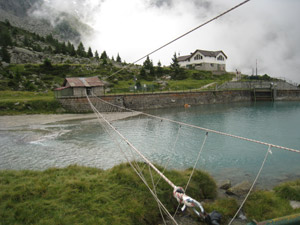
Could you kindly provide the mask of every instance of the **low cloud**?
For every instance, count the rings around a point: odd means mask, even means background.
[[[222,0],[130,0],[85,0],[81,1],[77,0],[45,0],[33,10],[33,15],[48,18],[54,23],[61,12],[66,12],[75,16],[85,23],[92,27],[94,31],[92,35],[84,35],[83,40],[86,46],[90,46],[99,52],[106,50],[110,56],[120,54],[123,60],[127,62],[132,62],[185,32],[239,3],[241,1],[235,0],[226,1]],[[300,2],[293,0],[282,1],[278,0],[264,0],[256,1],[252,0],[248,3],[180,40],[150,57],[156,64],[159,60],[168,66],[175,51],[183,55],[188,54],[196,49],[217,50],[223,50],[228,56],[227,70],[232,71],[239,69],[244,73],[251,74],[257,59],[259,74],[267,74],[278,77],[283,77],[300,83],[300,78],[298,74],[300,70],[300,46],[297,42],[300,38],[300,30],[298,24],[300,17],[298,10],[300,6]]]

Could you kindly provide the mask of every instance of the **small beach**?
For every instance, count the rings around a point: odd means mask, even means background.
[[[58,122],[72,120],[93,120],[97,119],[96,115],[92,113],[88,114],[46,114],[26,115],[4,116],[0,116],[0,129],[7,129],[22,126],[41,125]],[[104,117],[109,121],[113,121],[118,120],[125,119],[130,117],[139,115],[139,113],[135,112],[115,112],[113,113],[103,113]]]

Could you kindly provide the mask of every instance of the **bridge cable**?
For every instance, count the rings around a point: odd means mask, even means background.
[[[157,197],[156,185],[155,187],[155,185],[151,169],[150,165],[148,165],[149,172],[151,179],[153,187],[153,190]],[[164,223],[166,225],[166,222],[162,213],[160,205],[158,203],[159,210]]]
[[[196,125],[188,124],[183,122],[177,121],[170,119],[158,116],[135,110],[130,109],[120,106],[113,104],[102,99],[94,95],[92,96],[95,97],[106,104],[108,104],[115,107],[129,111],[138,113],[154,118],[161,120],[164,120],[169,122],[178,124],[180,125],[189,127],[202,130],[211,133],[215,133],[221,135],[230,137],[242,140],[259,144],[263,145],[270,146],[273,148],[276,148],[293,152],[300,153],[300,150],[295,149],[277,145],[264,142],[255,140],[253,139],[243,137],[236,135],[231,134],[215,130],[202,127]]]
[[[163,177],[168,184],[175,189],[176,187],[169,179],[162,174],[161,173],[154,165],[137,150],[121,133],[113,126],[111,124],[95,107],[92,103],[87,95],[86,96],[88,101],[92,109],[96,115],[100,124],[101,124],[100,118],[101,119],[102,118],[108,126],[118,134],[128,145],[129,146],[139,154],[149,166],[151,166],[159,175]],[[156,201],[160,204],[162,208],[165,212],[176,225],[178,225],[174,218],[172,216],[158,198],[149,186],[147,182],[144,178],[137,170],[132,164],[126,155],[122,150],[122,149],[119,144],[120,151],[121,150],[122,151],[126,159],[130,165],[136,173],[148,188],[150,192]],[[111,136],[109,132],[107,133]],[[101,117],[101,118],[99,117],[100,115]]]
[[[232,225],[231,224],[234,220],[242,208],[249,196],[256,183],[257,180],[261,173],[265,163],[270,152],[270,154],[272,154],[271,150],[271,146],[270,144],[265,155],[265,157],[260,168],[256,177],[254,181],[253,182],[253,183],[246,196],[239,208],[234,216],[231,220],[228,225]]]
[[[107,122],[107,124],[121,136],[129,146],[131,146],[148,164],[149,168],[151,167],[150,166],[170,185],[176,190],[177,187],[167,178],[149,161],[126,139],[123,135],[118,132],[116,128],[111,125],[103,116],[92,104],[87,96],[88,100],[91,105],[99,115],[101,115],[103,120]],[[229,225],[233,222],[236,217],[245,203],[253,189],[261,173],[265,163],[270,152],[272,154],[271,150],[272,146],[273,145],[269,144],[268,147],[265,157],[260,168],[256,177],[253,182],[253,183],[246,196],[236,213],[230,222]],[[198,162],[205,143],[208,136],[208,131],[206,134],[200,150],[198,154],[197,159],[195,164],[191,175],[193,174],[193,172]],[[142,180],[149,189],[154,198],[159,200],[157,196],[155,196],[155,192],[153,192],[146,182],[135,169],[134,167],[133,167]],[[174,216],[175,217],[178,207],[177,207],[176,211],[173,217],[169,214],[175,222]],[[192,176],[190,176],[188,183],[187,183],[186,187],[187,189],[190,180]],[[199,204],[203,211],[203,209],[200,203]],[[154,181],[153,185],[155,189]],[[174,186],[171,185],[173,184]]]
[[[205,144],[208,136],[208,132],[206,132],[205,137],[204,139],[201,147],[195,162],[191,173],[188,180],[186,185],[184,189],[186,192],[188,187],[194,172],[200,158],[200,156],[204,147]],[[177,208],[173,216],[174,218],[175,216],[176,215],[179,208],[180,204],[178,204]]]
[[[171,151],[172,153],[175,149],[176,145],[178,141],[179,134],[180,132],[181,126],[179,126],[176,137],[173,147]],[[171,155],[165,165],[163,170],[162,173],[164,173],[166,169],[169,164],[169,163],[171,160],[172,157],[173,159],[174,155],[173,153],[173,157]],[[158,181],[157,181],[155,186],[157,186],[159,182],[161,179],[161,177],[159,177]]]
[[[191,173],[188,181],[186,185],[185,190],[186,191],[188,187],[194,172],[200,158],[200,156],[204,147],[205,144],[208,136],[208,132],[206,132],[205,137],[199,152],[197,158],[193,167],[193,169]]]
[[[229,9],[222,13],[207,21],[189,31],[172,40],[156,49],[144,56],[138,59],[131,63],[132,64],[134,64],[149,56],[171,44],[176,41],[182,38],[191,33],[204,26],[223,16],[245,4],[251,0],[245,0],[239,4]],[[117,74],[127,68],[130,64],[126,66],[112,74],[106,78],[106,79]]]

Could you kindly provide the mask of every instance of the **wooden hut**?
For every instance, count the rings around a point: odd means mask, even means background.
[[[104,94],[104,83],[97,77],[75,77],[71,78],[65,78],[64,82],[62,86],[62,87],[55,89],[55,94],[56,98],[73,97],[84,97],[87,95],[91,95],[100,96]]]

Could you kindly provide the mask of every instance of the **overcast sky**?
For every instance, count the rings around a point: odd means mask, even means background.
[[[159,59],[163,65],[169,65],[173,54],[187,55],[197,49],[210,50],[223,50],[228,57],[227,66],[228,71],[239,70],[243,73],[251,75],[258,60],[258,74],[268,74],[275,77],[284,77],[300,84],[300,29],[298,24],[300,20],[300,0],[252,0],[251,1],[221,18],[192,33],[162,50],[150,56],[156,66]],[[84,45],[100,52],[106,49],[107,55],[116,57],[118,52],[122,59],[129,63],[134,61],[169,41],[239,3],[244,0],[107,0],[45,0],[39,11],[49,15],[53,15],[53,11],[58,12],[65,11],[76,15],[85,23],[91,26],[94,30],[93,35],[83,37]]]

